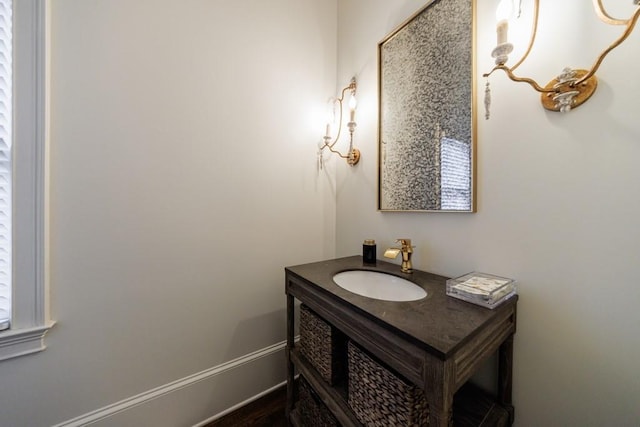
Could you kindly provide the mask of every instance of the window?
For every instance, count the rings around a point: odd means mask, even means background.
[[[8,328],[10,324],[11,306],[11,264],[11,146],[12,132],[11,128],[12,120],[12,20],[11,0],[0,0],[0,331]]]
[[[443,210],[471,210],[471,145],[451,138],[443,137],[441,140],[441,208]]]
[[[12,53],[0,49],[0,57],[3,53],[6,57],[0,66],[13,71],[13,77],[0,82],[0,101],[10,93],[11,100],[4,106],[11,109],[12,118],[5,121],[0,117],[0,153],[6,155],[6,159],[0,157],[0,166],[4,166],[9,172],[0,171],[6,179],[11,179],[11,184],[0,184],[0,190],[12,191],[0,195],[10,204],[10,208],[0,206],[11,221],[11,240],[4,248],[11,258],[7,261],[7,254],[3,255],[7,264],[8,277],[2,291],[3,295],[12,292],[2,308],[6,313],[2,322],[8,329],[0,331],[0,360],[11,358],[44,350],[44,336],[53,324],[48,317],[45,250],[47,221],[46,212],[46,160],[45,155],[46,127],[45,113],[46,41],[46,0],[0,0],[2,10],[0,17],[9,23],[11,29],[10,42],[6,42]],[[7,59],[11,59],[12,65],[7,65]],[[0,80],[5,76],[0,73]]]

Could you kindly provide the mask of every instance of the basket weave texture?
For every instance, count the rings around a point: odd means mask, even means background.
[[[346,373],[346,336],[323,320],[305,305],[300,305],[300,352],[316,369],[323,379],[333,386],[343,379]]]
[[[349,383],[348,388],[348,402],[360,422],[367,426],[381,427],[420,426],[427,426],[429,415],[428,405],[421,389],[403,380],[376,361],[353,343],[349,341],[348,348]]]
[[[339,424],[335,418],[314,393],[303,377],[300,377],[299,386],[299,409],[301,422],[303,427],[337,427]]]

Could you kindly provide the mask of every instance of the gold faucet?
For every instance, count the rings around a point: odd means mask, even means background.
[[[383,257],[394,259],[398,256],[398,254],[402,253],[402,258],[401,271],[404,273],[413,273],[411,258],[413,251],[413,246],[411,246],[411,239],[397,239],[396,242],[401,244],[400,248],[393,247],[386,250]]]

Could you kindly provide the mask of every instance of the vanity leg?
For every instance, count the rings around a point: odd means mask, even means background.
[[[510,335],[500,346],[498,355],[499,361],[498,370],[498,397],[499,403],[509,412],[509,425],[512,425],[514,421],[514,408],[512,400],[512,382],[513,360],[513,335]]]
[[[453,393],[454,375],[453,358],[447,361],[443,361],[431,355],[427,355],[424,361],[425,375],[423,385],[426,400],[429,406],[429,427],[451,427],[453,424]]]
[[[292,425],[291,418],[291,414],[293,410],[295,402],[294,365],[291,359],[291,352],[294,347],[294,297],[287,293],[287,342],[286,349],[287,371],[287,389],[286,418],[287,427]]]
[[[452,419],[452,408],[446,408],[439,410],[438,408],[430,407],[429,418],[429,427],[449,427],[453,426]]]

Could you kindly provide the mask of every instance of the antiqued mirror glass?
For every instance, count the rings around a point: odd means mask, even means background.
[[[474,9],[473,0],[436,0],[431,2],[378,44],[379,84],[379,209],[383,211],[400,211],[475,212],[474,170],[475,166],[475,116]]]

